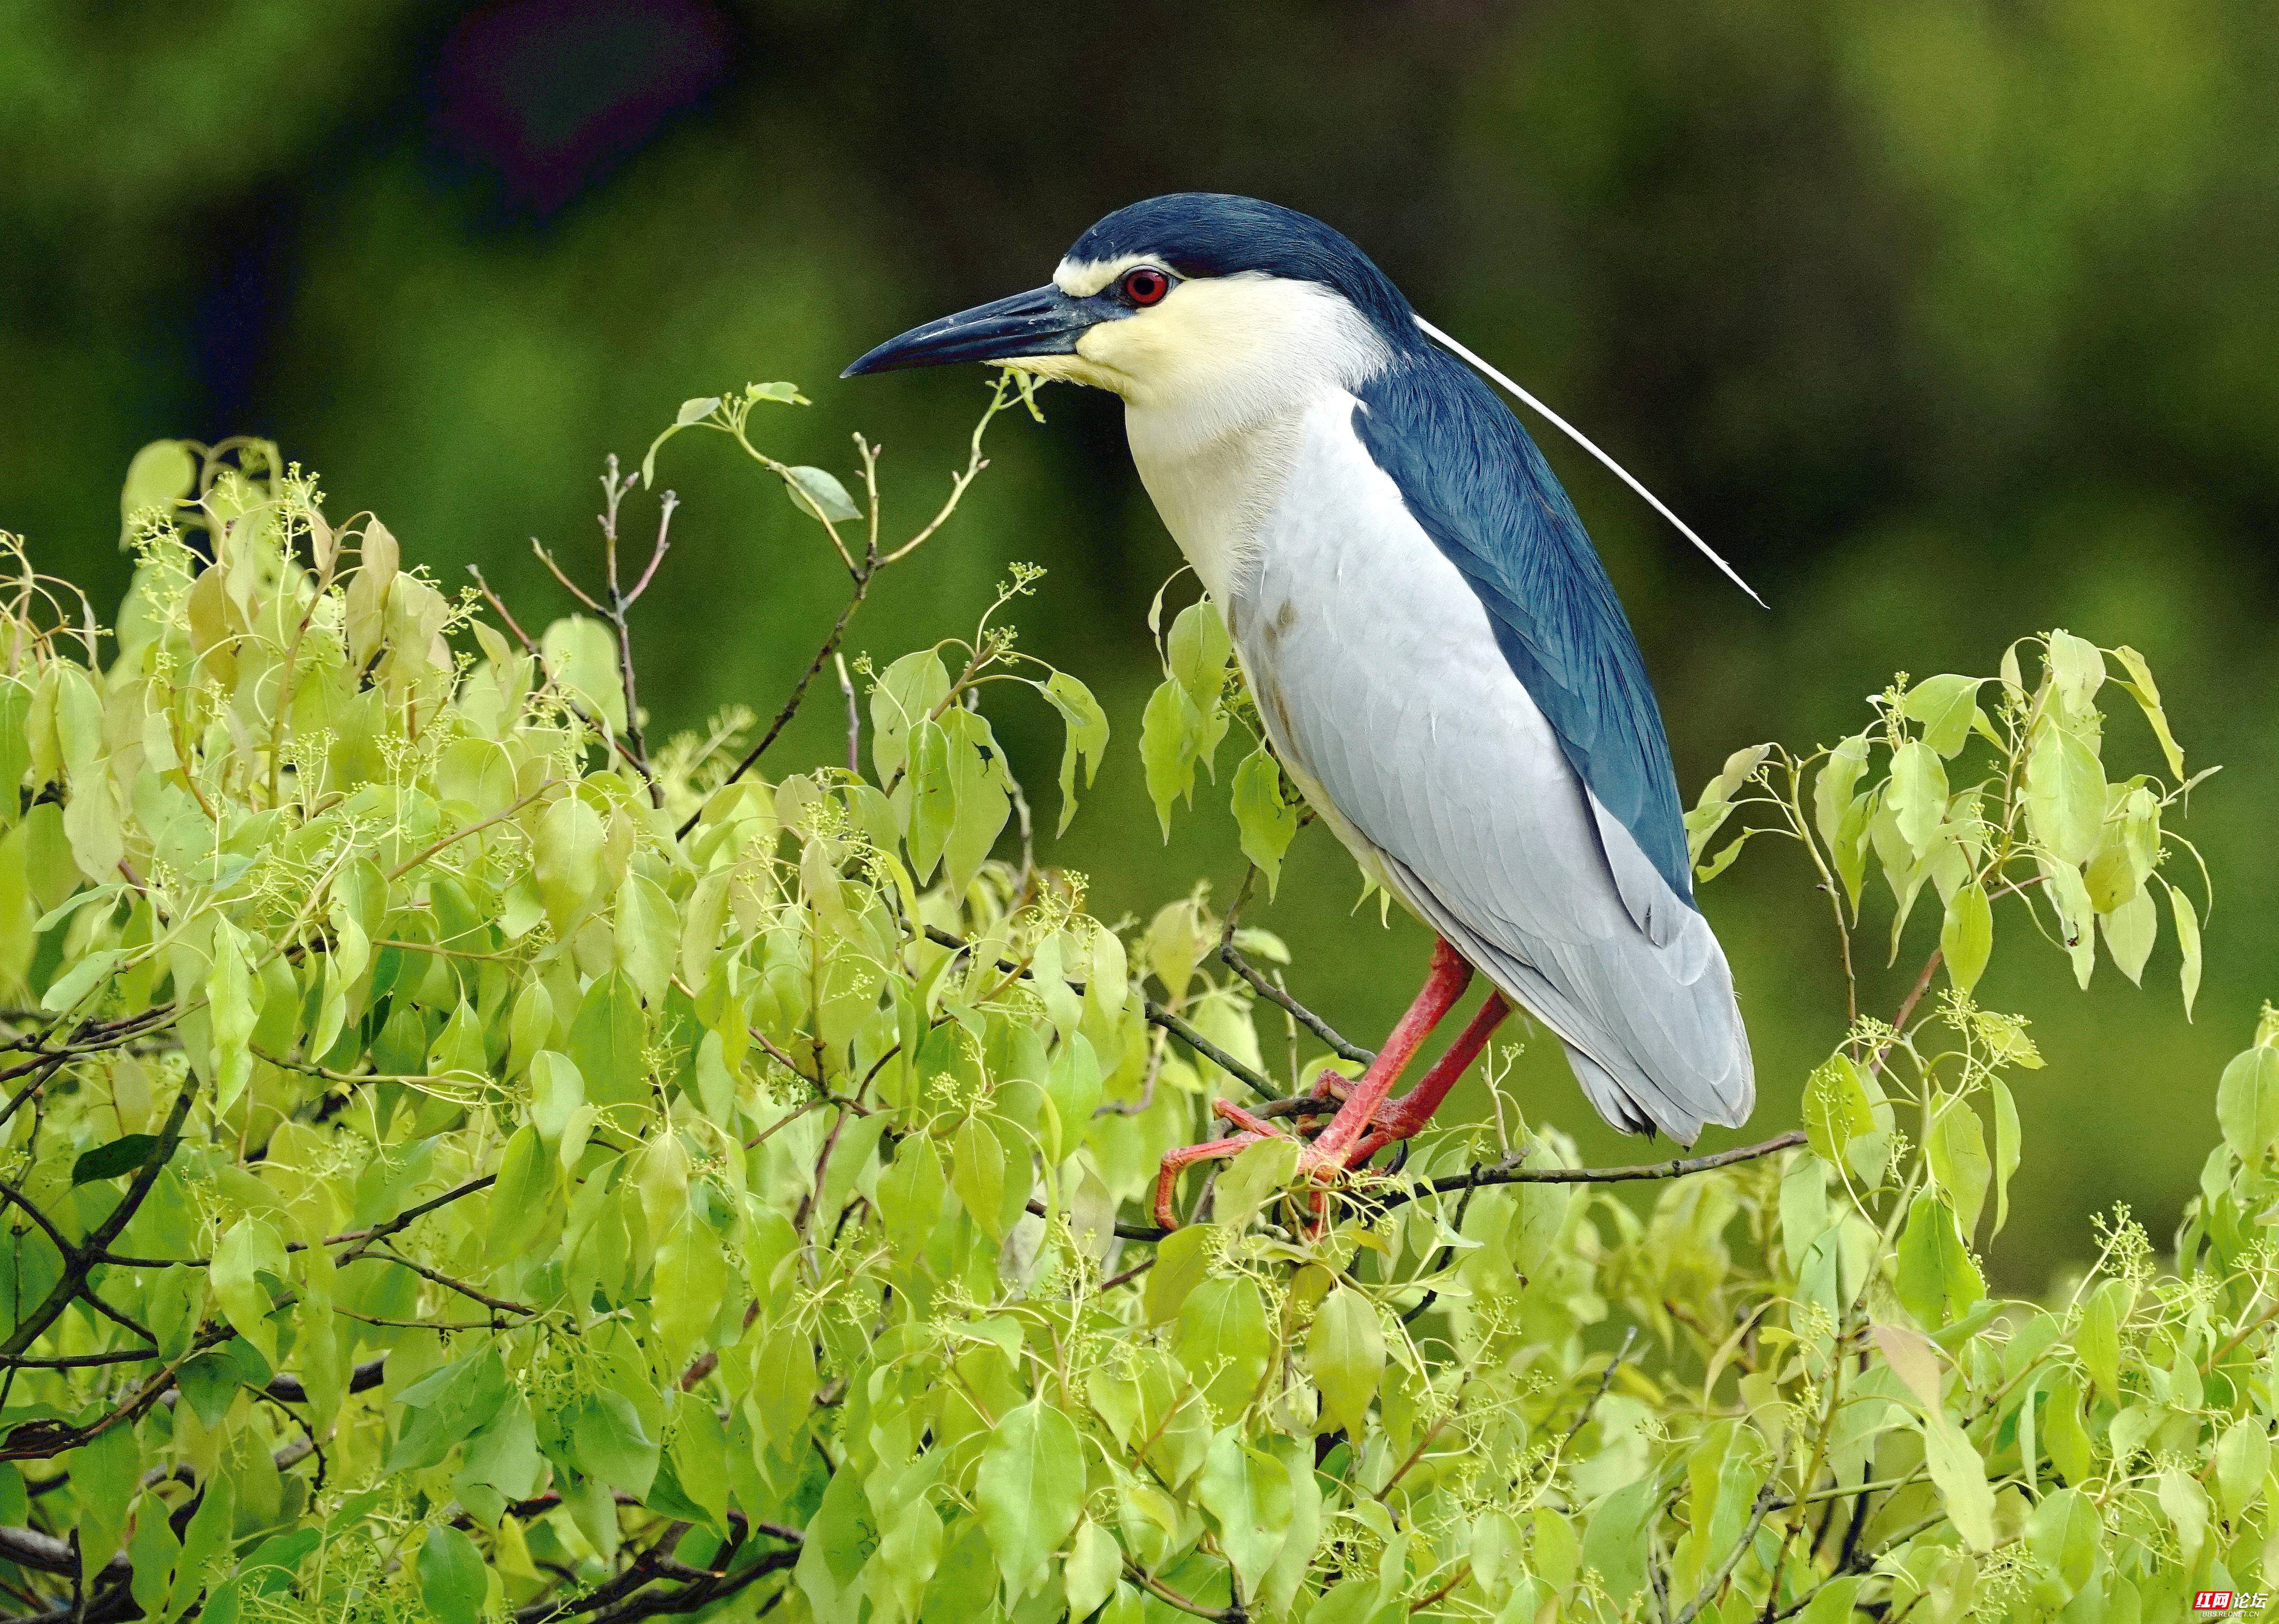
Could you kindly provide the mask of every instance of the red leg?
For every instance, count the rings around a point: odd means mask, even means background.
[[[1464,992],[1473,975],[1472,968],[1444,940],[1436,940],[1428,977],[1415,1000],[1388,1037],[1377,1059],[1353,1088],[1327,1127],[1315,1139],[1307,1162],[1316,1167],[1343,1167],[1347,1156],[1367,1136],[1394,1083],[1416,1052]]]
[[[1329,1071],[1318,1077],[1313,1093],[1341,1099],[1339,1110],[1307,1145],[1301,1166],[1319,1176],[1359,1164],[1385,1145],[1415,1134],[1431,1116],[1509,1009],[1500,994],[1493,995],[1452,1047],[1408,1094],[1387,1107],[1387,1095],[1415,1053],[1465,992],[1475,971],[1445,940],[1436,940],[1425,983],[1358,1084]],[[1224,1099],[1214,1103],[1214,1113],[1245,1130],[1228,1138],[1167,1153],[1159,1169],[1155,1209],[1159,1222],[1167,1229],[1178,1227],[1173,1207],[1178,1173],[1197,1161],[1229,1158],[1282,1129]]]
[[[1345,1165],[1349,1168],[1361,1166],[1377,1152],[1421,1130],[1510,1011],[1511,1007],[1500,992],[1493,992],[1449,1049],[1438,1060],[1415,1088],[1381,1110],[1367,1134],[1347,1155]]]
[[[1228,1099],[1223,1099],[1214,1101],[1213,1113],[1224,1120],[1258,1137],[1280,1136],[1285,1131],[1273,1122],[1259,1116]]]
[[[1176,1149],[1165,1154],[1160,1166],[1154,1210],[1159,1224],[1167,1229],[1179,1227],[1173,1207],[1178,1175],[1188,1165],[1203,1161],[1230,1158],[1266,1136],[1249,1130],[1226,1138]]]
[[[1376,1123],[1399,1139],[1411,1137],[1424,1126],[1510,1012],[1511,1007],[1500,992],[1493,992],[1450,1047],[1408,1093],[1391,1102],[1377,1114]]]

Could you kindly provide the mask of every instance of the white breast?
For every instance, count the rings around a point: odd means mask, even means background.
[[[1624,826],[1603,811],[1572,766],[1547,718],[1505,659],[1481,599],[1422,526],[1354,432],[1354,397],[1321,398],[1296,418],[1277,450],[1279,487],[1211,577],[1270,739],[1311,803],[1371,875],[1565,1042],[1582,1084],[1609,1119],[1631,1128],[1656,1124],[1689,1143],[1704,1122],[1738,1122],[1753,1097],[1749,1056],[1723,957],[1704,918],[1671,892]],[[1643,919],[1626,899],[1625,885],[1647,898]]]

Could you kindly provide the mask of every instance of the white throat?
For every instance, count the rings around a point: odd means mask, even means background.
[[[1214,599],[1224,606],[1257,548],[1262,521],[1284,491],[1305,413],[1331,397],[1352,394],[1391,362],[1391,350],[1371,325],[1344,296],[1319,284],[1250,273],[1182,281],[1160,304],[1090,329],[1055,374],[1116,390],[1125,400],[1127,432],[1136,466],[1168,529]],[[1104,284],[1109,268],[1063,264],[1056,279],[1068,289]]]

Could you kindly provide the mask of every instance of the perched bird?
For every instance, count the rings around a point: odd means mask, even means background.
[[[1725,955],[1695,902],[1676,777],[1653,688],[1619,600],[1569,499],[1517,418],[1353,241],[1309,216],[1241,196],[1181,193],[1112,212],[1075,241],[1047,286],[932,322],[880,345],[847,368],[847,376],[967,360],[999,364],[1120,395],[1134,463],[1165,524],[1224,616],[1271,745],[1293,780],[1370,875],[1439,935],[1425,985],[1358,1083],[1328,1083],[1343,1101],[1302,1155],[1317,1176],[1349,1167],[1420,1129],[1514,1003],[1559,1037],[1583,1091],[1608,1122],[1691,1143],[1706,1124],[1740,1125],[1753,1104],[1753,1064]],[[1476,968],[1496,991],[1451,1048],[1406,1097],[1389,1092],[1419,1046],[1459,999]],[[1224,1100],[1217,1113],[1243,1131],[1166,1161],[1156,1206],[1167,1225],[1178,1168],[1284,1130]]]

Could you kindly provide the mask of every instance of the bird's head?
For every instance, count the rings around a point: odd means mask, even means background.
[[[1077,239],[1046,286],[931,322],[881,344],[848,367],[845,376],[964,361],[987,362],[1110,390],[1137,408],[1241,407],[1336,384],[1352,387],[1383,368],[1396,353],[1423,343],[1406,299],[1351,241],[1308,216],[1258,200],[1220,194],[1170,194],[1112,212]]]

